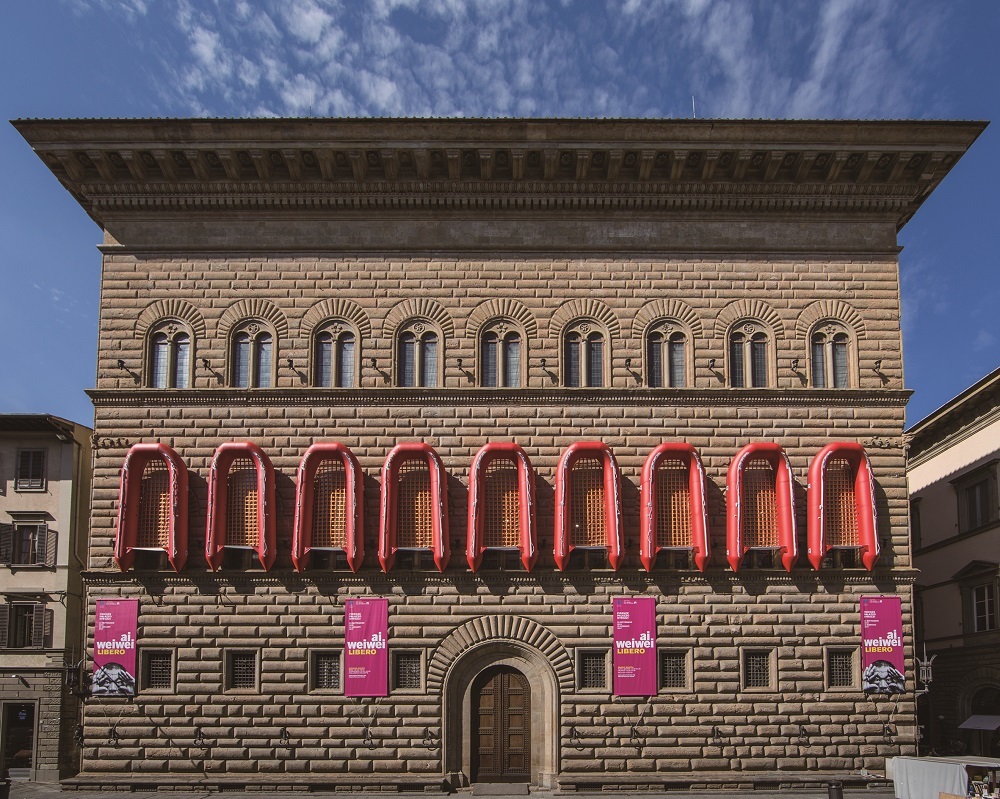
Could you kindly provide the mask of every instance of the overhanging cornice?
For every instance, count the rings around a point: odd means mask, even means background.
[[[453,212],[578,211],[601,213],[616,210],[784,213],[836,212],[870,214],[902,227],[986,126],[982,122],[852,121],[293,119],[253,120],[18,120],[13,123],[51,170],[97,222],[136,211],[285,209],[295,211],[395,213],[401,211],[446,209]]]

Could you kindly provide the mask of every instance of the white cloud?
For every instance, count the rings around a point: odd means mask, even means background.
[[[191,4],[190,0],[123,0],[117,5],[137,28],[160,25],[163,12],[170,14],[183,43],[163,50],[161,69],[176,79],[163,91],[179,112],[239,115],[267,113],[396,114],[689,116],[692,93],[702,117],[816,117],[905,116],[912,112],[929,60],[942,12],[924,0],[916,0],[902,17],[894,0],[835,0],[817,5],[786,1],[762,4],[731,0],[639,0],[601,5],[569,0],[266,0]],[[62,0],[72,8],[111,14],[113,0]]]

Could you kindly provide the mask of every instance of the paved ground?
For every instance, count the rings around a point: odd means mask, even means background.
[[[11,785],[10,799],[73,799],[78,796],[84,799],[121,799],[132,795],[146,799],[218,799],[221,793],[229,799],[303,799],[308,796],[317,799],[387,799],[390,795],[402,798],[422,796],[440,796],[444,794],[396,793],[300,792],[293,793],[264,791],[235,792],[198,789],[132,793],[127,791],[107,792],[73,792],[61,790],[59,786],[39,783],[16,782]],[[710,799],[714,797],[731,797],[744,796],[748,792],[732,791],[667,792],[655,791],[626,793],[606,792],[595,794],[568,792],[532,791],[530,796],[545,799],[559,797],[583,799],[648,799],[665,795],[673,799]],[[753,791],[751,795],[757,799],[829,799],[827,790],[789,790],[775,792]],[[893,799],[893,791],[883,789],[875,790],[847,789],[844,793],[844,799]],[[462,790],[453,795],[458,799],[475,799],[472,790]],[[499,796],[491,791],[491,797]]]

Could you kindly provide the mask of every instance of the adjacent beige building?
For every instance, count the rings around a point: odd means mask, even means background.
[[[0,748],[3,776],[53,782],[76,771],[79,753],[73,735],[81,720],[79,700],[67,683],[67,674],[77,674],[83,655],[83,585],[80,574],[85,565],[91,482],[91,429],[57,417],[39,414],[0,414]]]
[[[861,692],[859,601],[865,594],[898,597],[911,630],[913,569],[907,519],[897,233],[982,130],[982,123],[645,120],[299,120],[17,121],[15,126],[103,231],[95,464],[87,588],[89,618],[98,599],[139,600],[138,696],[87,701],[81,782],[92,786],[203,781],[213,784],[432,787],[502,781],[566,787],[819,785],[832,774],[849,780],[917,747],[912,674],[903,695],[874,701]],[[344,603],[362,596],[389,602],[389,694],[377,700],[343,696]],[[658,690],[647,699],[612,695],[612,599],[650,596],[656,601]],[[807,554],[809,464],[831,442],[853,447],[829,483],[839,511]],[[874,502],[877,523],[862,542],[858,519]],[[870,461],[874,492],[857,481],[857,463]]]
[[[1000,627],[998,620],[998,580],[1000,573],[1000,512],[997,477],[1000,460],[1000,368],[997,369],[911,428],[908,474],[917,577],[918,636],[921,647],[933,661],[933,680],[928,695],[920,700],[925,747],[944,754],[963,753],[996,757],[1000,754]]]

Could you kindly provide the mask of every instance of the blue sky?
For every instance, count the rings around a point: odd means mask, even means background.
[[[0,111],[6,119],[23,117],[350,116],[691,116],[693,94],[698,117],[997,119],[900,235],[906,384],[916,392],[907,411],[911,425],[1000,364],[1000,198],[1000,3],[993,0],[608,0],[482,0],[34,0],[6,4],[0,38]],[[89,424],[94,417],[84,389],[94,384],[99,274],[99,231],[8,124],[0,129],[0,319],[6,334],[0,338],[0,412],[50,412]]]

